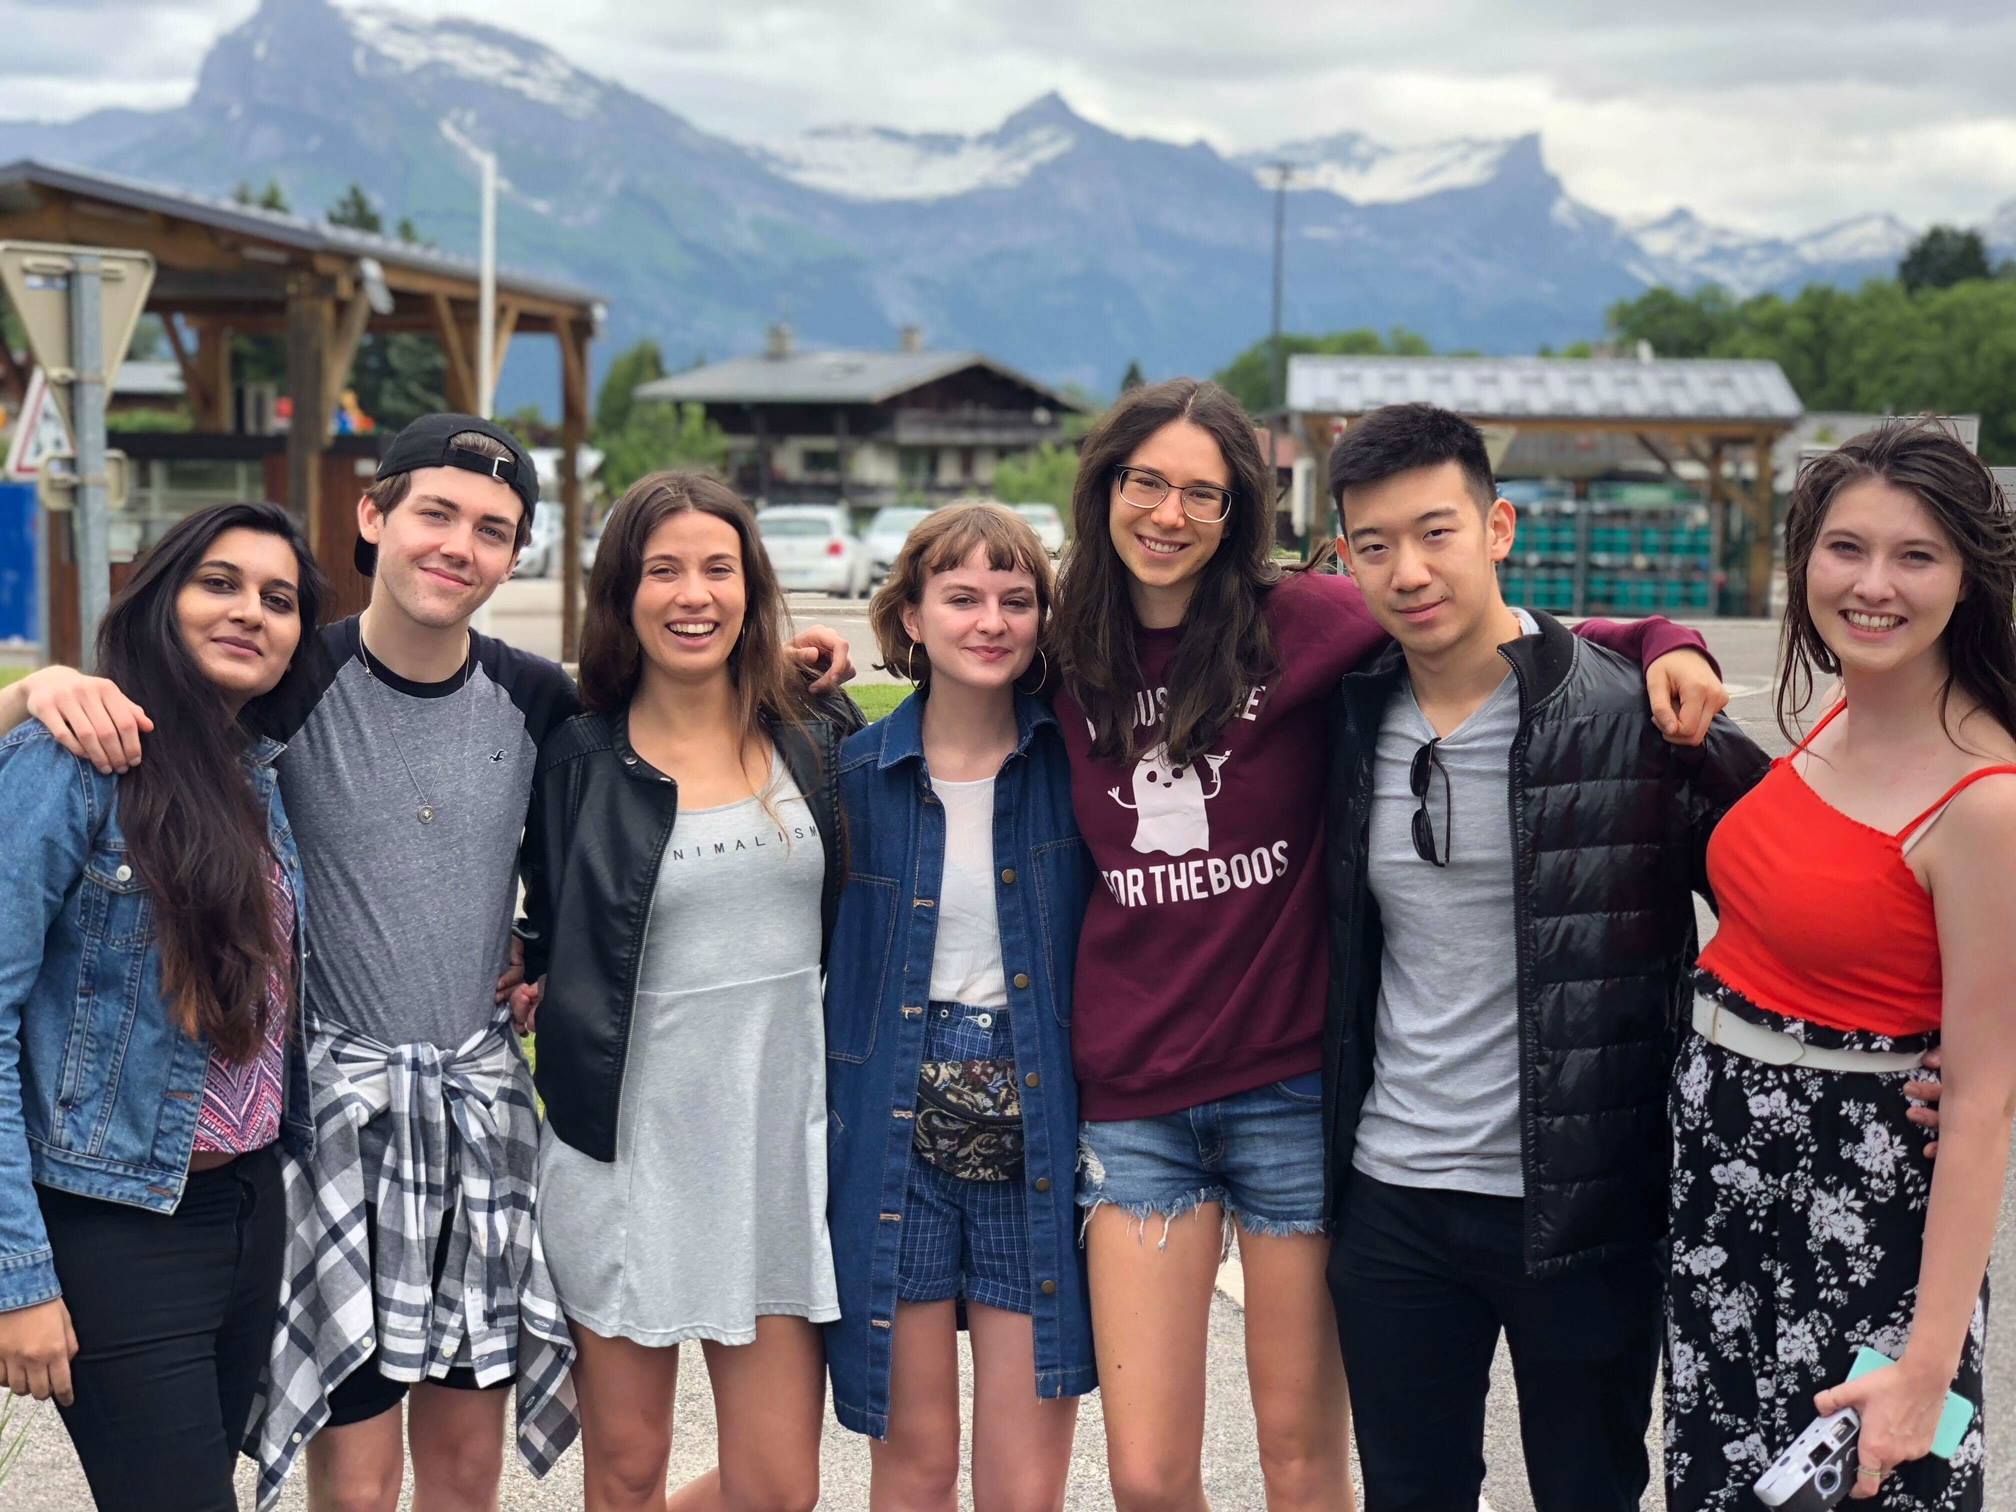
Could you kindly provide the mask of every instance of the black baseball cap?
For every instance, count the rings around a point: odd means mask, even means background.
[[[493,422],[469,414],[435,413],[422,416],[397,433],[380,462],[374,476],[377,481],[429,467],[451,467],[499,480],[511,488],[522,502],[527,527],[536,507],[539,490],[536,468],[528,453],[513,435]],[[452,443],[454,438],[470,433],[480,434],[502,446],[506,455],[494,457]],[[358,571],[369,578],[375,571],[377,547],[359,537],[353,558]]]

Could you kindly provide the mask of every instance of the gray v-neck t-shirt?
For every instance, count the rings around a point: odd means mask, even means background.
[[[1517,1197],[1524,1193],[1520,1153],[1517,970],[1509,761],[1521,714],[1517,680],[1508,667],[1506,677],[1481,706],[1437,746],[1441,770],[1429,772],[1429,815],[1438,854],[1446,852],[1449,865],[1437,868],[1418,854],[1412,837],[1419,802],[1409,787],[1415,754],[1435,735],[1406,679],[1386,709],[1376,743],[1369,839],[1369,883],[1384,925],[1380,989],[1376,1012],[1373,1082],[1359,1121],[1353,1168],[1387,1184]],[[1529,636],[1538,626],[1516,610]]]

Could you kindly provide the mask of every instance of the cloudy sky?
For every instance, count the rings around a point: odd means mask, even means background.
[[[2005,0],[1923,0],[1909,8],[1869,0],[1711,0],[1619,6],[1587,0],[1416,0],[1406,7],[1341,0],[1165,1],[1153,7],[1099,0],[912,0],[864,5],[857,0],[569,0],[398,0],[396,10],[475,17],[541,39],[584,68],[619,80],[709,130],[747,139],[837,122],[873,122],[913,130],[982,131],[1034,96],[1058,88],[1082,114],[1119,131],[1246,149],[1346,129],[1396,143],[1541,131],[1548,161],[1576,196],[1615,215],[1652,215],[1680,205],[1747,230],[1795,232],[1870,210],[1892,210],[1910,221],[1978,222],[2016,196],[2016,6]],[[256,0],[0,0],[0,118],[62,119],[101,106],[165,107],[184,100],[210,41],[251,14]]]

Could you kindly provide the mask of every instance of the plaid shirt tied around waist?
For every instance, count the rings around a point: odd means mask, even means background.
[[[312,1168],[290,1158],[283,1161],[288,1229],[281,1307],[264,1395],[252,1418],[253,1449],[260,1466],[258,1509],[271,1509],[301,1447],[327,1422],[329,1393],[377,1350],[377,1368],[388,1378],[410,1382],[439,1379],[455,1366],[471,1368],[480,1386],[516,1378],[517,1440],[522,1461],[542,1478],[573,1442],[579,1427],[570,1371],[575,1351],[544,1260],[534,1214],[539,1128],[530,1072],[503,1016],[450,1052],[427,1043],[391,1047],[336,1025],[310,1025],[307,1056],[315,1106],[316,1148]],[[449,1235],[441,1281],[432,1282],[436,1246],[445,1227]],[[367,1229],[367,1204],[377,1223],[375,1269]]]

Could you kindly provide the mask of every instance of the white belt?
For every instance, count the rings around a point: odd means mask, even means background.
[[[1808,1045],[1791,1035],[1759,1025],[1724,1008],[1708,996],[1697,994],[1693,1004],[1692,1028],[1710,1042],[1757,1061],[1777,1066],[1798,1065],[1805,1068],[1838,1072],[1872,1074],[1915,1070],[1922,1065],[1925,1053],[1859,1051]]]

